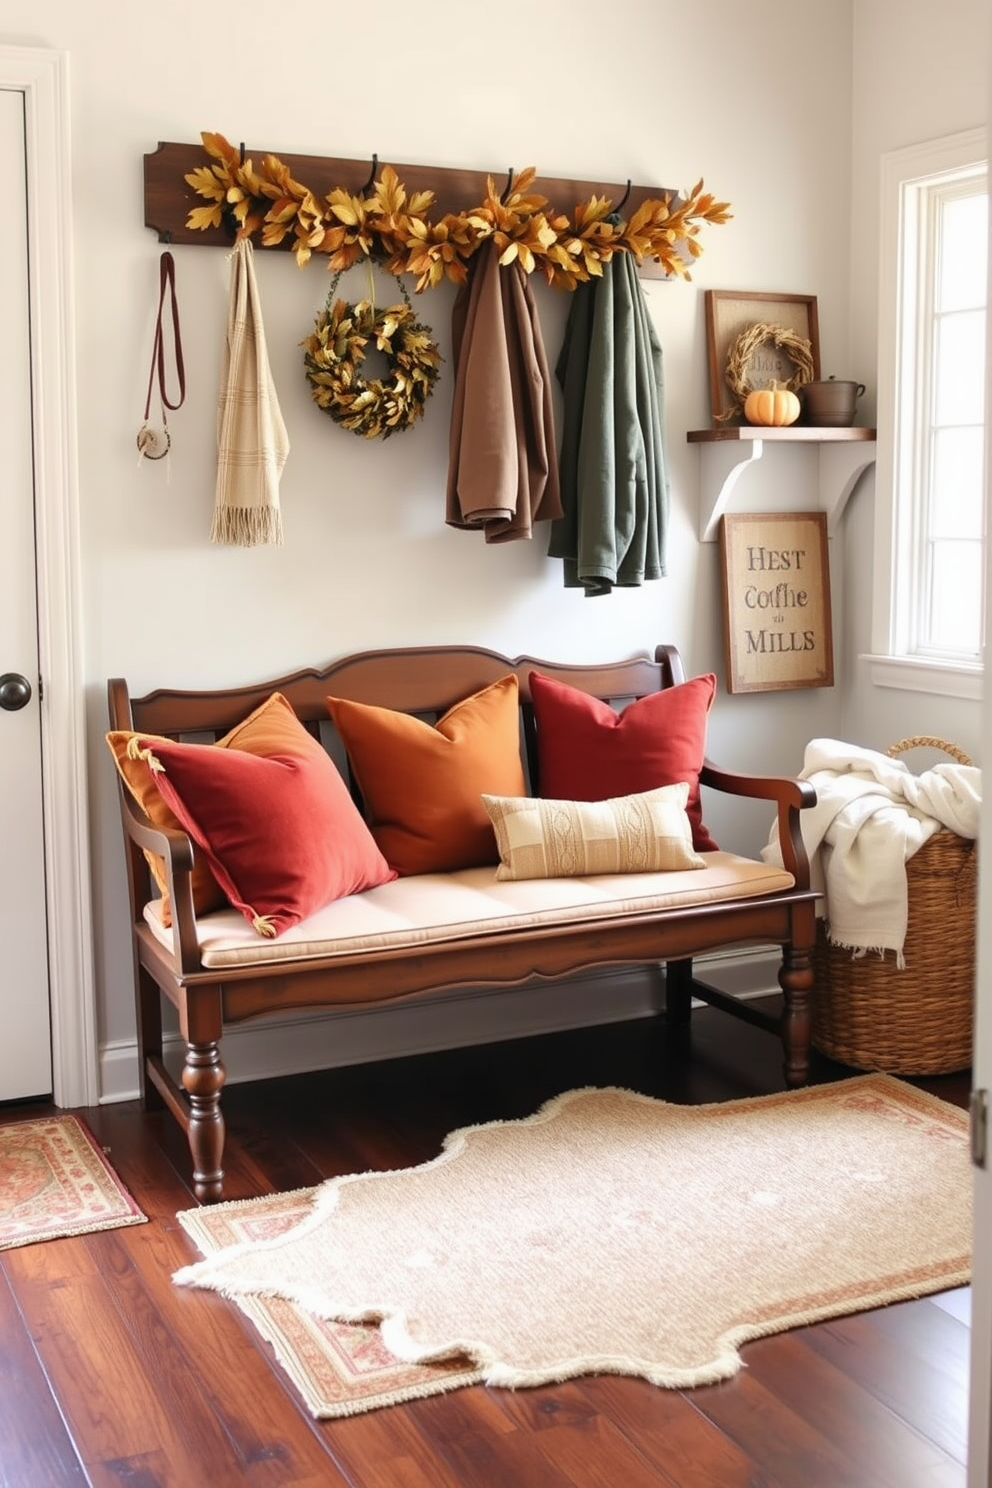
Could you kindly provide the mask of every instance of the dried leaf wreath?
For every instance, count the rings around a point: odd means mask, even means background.
[[[421,415],[437,380],[441,358],[428,327],[419,323],[401,284],[404,303],[377,309],[371,298],[352,305],[334,297],[339,273],[328,295],[326,308],[317,316],[313,333],[303,342],[304,362],[314,401],[338,424],[364,438],[388,437],[394,432],[408,429]],[[388,359],[390,376],[386,379],[364,379],[359,372],[369,341]]]
[[[496,240],[502,265],[518,260],[527,274],[539,269],[550,284],[569,289],[602,273],[602,267],[618,250],[659,262],[669,273],[689,280],[688,263],[703,252],[697,238],[702,223],[721,224],[730,219],[729,205],[704,192],[701,179],[686,196],[645,200],[624,222],[614,216],[610,198],[595,196],[575,207],[573,219],[552,209],[544,196],[529,191],[537,175],[533,166],[519,174],[504,202],[490,176],[484,201],[468,211],[432,219],[433,192],[407,193],[392,167],[385,166],[371,188],[358,197],[338,187],[321,197],[295,178],[277,156],[266,154],[257,168],[219,133],[201,132],[205,152],[215,162],[188,173],[184,180],[211,204],[190,210],[187,227],[204,230],[220,226],[226,212],[234,214],[238,238],[259,236],[263,247],[278,246],[291,233],[297,262],[304,266],[314,253],[326,254],[331,272],[345,270],[364,258],[378,258],[390,273],[415,275],[417,292],[449,279],[460,285],[467,280],[467,262],[483,240]]]

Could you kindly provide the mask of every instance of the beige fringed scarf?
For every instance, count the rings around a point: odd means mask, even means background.
[[[218,462],[215,507],[210,537],[214,543],[243,546],[283,543],[283,533],[279,497],[279,479],[290,448],[269,365],[250,240],[239,241],[233,252],[227,333],[218,410]]]

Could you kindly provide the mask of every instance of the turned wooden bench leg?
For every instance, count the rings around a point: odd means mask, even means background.
[[[781,1025],[786,1085],[791,1088],[807,1085],[809,1076],[809,1058],[812,1022],[809,997],[814,981],[811,950],[785,946],[779,973],[779,981],[783,994]]]
[[[667,1024],[673,1028],[687,1027],[691,1018],[692,990],[692,971],[693,963],[691,958],[671,960],[666,963],[665,974],[665,1011]]]
[[[221,1093],[226,1079],[217,1039],[201,1042],[189,1042],[181,1081],[189,1099],[188,1140],[193,1162],[193,1184],[196,1197],[202,1202],[214,1202],[222,1198],[223,1176],[222,1160],[225,1136],[225,1128],[221,1108]]]

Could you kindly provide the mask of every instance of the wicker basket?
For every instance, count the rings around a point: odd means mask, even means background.
[[[819,1051],[854,1068],[910,1075],[937,1075],[970,1067],[972,1055],[976,930],[976,843],[942,828],[907,862],[908,916],[904,969],[898,970],[894,952],[853,958],[850,950],[829,944],[821,919],[814,959],[816,993],[813,998],[812,1039]],[[916,736],[892,745],[887,752],[893,758],[915,747],[934,747],[965,765],[972,763],[957,747],[928,736]]]

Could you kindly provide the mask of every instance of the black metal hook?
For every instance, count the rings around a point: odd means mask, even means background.
[[[620,200],[613,208],[613,212],[618,214],[624,206],[628,200],[630,195],[632,183],[629,177],[626,184],[626,189],[623,196]]]
[[[504,204],[509,196],[512,188],[514,177],[514,170],[512,166],[508,169],[507,180],[504,189],[499,198],[501,204]]]
[[[362,196],[366,195],[369,191],[374,183],[378,167],[378,157],[377,153],[373,153],[371,171],[369,177],[361,191]]]
[[[232,206],[227,203],[222,209],[222,218],[229,237],[234,239],[239,229],[239,225]],[[241,141],[239,147],[239,168],[244,167],[246,150],[245,143]]]

